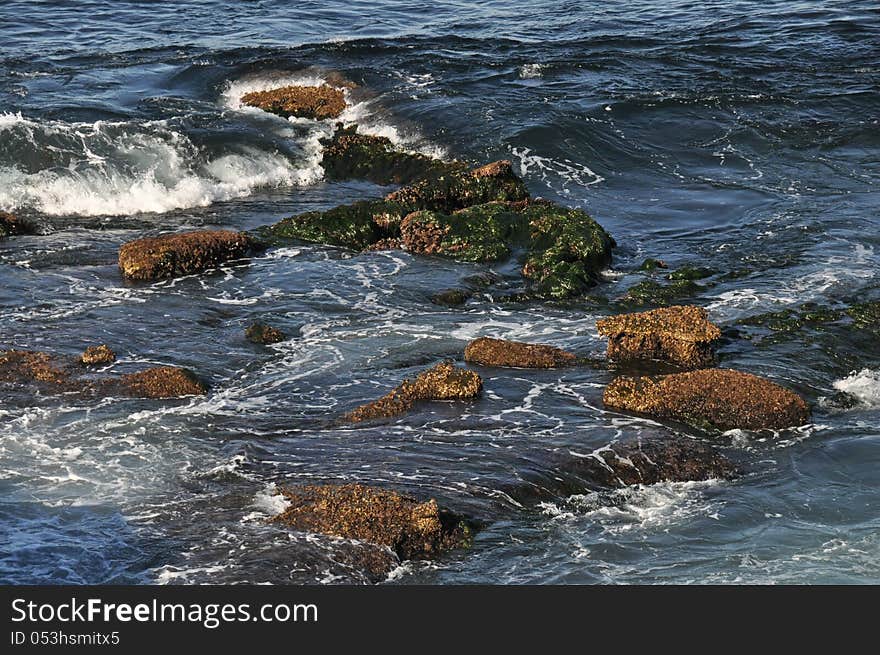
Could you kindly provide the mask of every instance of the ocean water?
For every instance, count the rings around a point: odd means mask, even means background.
[[[0,208],[34,218],[43,234],[0,241],[0,346],[76,354],[89,344],[108,342],[120,355],[116,372],[158,363],[191,367],[212,384],[208,397],[166,401],[0,395],[0,581],[8,583],[324,583],[368,581],[338,553],[338,543],[265,522],[283,506],[273,492],[283,482],[363,481],[430,497],[483,523],[472,548],[431,563],[405,563],[390,576],[389,583],[867,583],[880,581],[880,350],[877,334],[827,326],[770,336],[738,326],[741,319],[810,302],[831,306],[880,298],[880,13],[875,2],[531,2],[308,2],[189,0],[176,2],[3,0],[0,4]],[[320,81],[337,71],[362,89],[342,118],[415,151],[482,162],[509,158],[534,194],[590,211],[620,244],[595,297],[561,306],[505,303],[482,296],[455,310],[432,305],[430,294],[490,268],[390,252],[357,254],[318,245],[292,244],[210,274],[144,285],[125,284],[115,265],[120,243],[149,234],[203,227],[250,229],[308,209],[327,208],[386,191],[367,183],[324,183],[319,140],[333,125],[285,120],[240,106],[242,93],[287,83]],[[746,472],[736,481],[665,484],[567,498],[535,508],[520,508],[500,491],[524,469],[540,470],[553,455],[588,452],[618,440],[666,436],[681,428],[603,410],[600,396],[612,373],[587,367],[560,371],[483,370],[486,393],[471,403],[433,403],[382,424],[342,427],[333,419],[441,358],[460,359],[467,340],[484,335],[547,343],[597,357],[605,350],[594,320],[643,276],[635,270],[646,256],[718,270],[688,301],[704,306],[725,330],[723,365],[768,376],[804,395],[814,407],[813,424],[775,436],[690,434],[713,442]],[[243,328],[260,317],[293,335],[284,343],[261,348],[244,341]]]

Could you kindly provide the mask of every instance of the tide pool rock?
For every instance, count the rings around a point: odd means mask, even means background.
[[[574,354],[552,346],[518,342],[485,337],[472,340],[465,348],[465,361],[483,366],[549,369],[573,365],[577,363],[577,358]]]
[[[618,363],[655,360],[667,362],[683,368],[698,369],[712,366],[715,362],[714,346],[721,335],[720,329],[708,320],[708,314],[705,309],[694,306],[674,306],[643,312],[618,315],[597,321],[597,328],[600,334],[608,337],[607,358]]]
[[[418,401],[439,400],[462,400],[476,397],[482,391],[482,379],[474,372],[457,367],[450,361],[445,361],[419,374],[416,378],[407,380],[380,399],[361,406],[345,416],[344,420],[351,422],[361,422],[367,420],[396,416],[410,410]]]
[[[281,492],[289,504],[287,509],[273,519],[296,530],[362,541],[390,549],[400,560],[436,558],[448,550],[470,546],[472,539],[472,529],[461,517],[440,508],[434,498],[423,502],[394,491],[355,483],[322,485],[299,485],[282,487]]]
[[[270,90],[247,93],[241,99],[241,103],[287,118],[291,117],[321,120],[336,118],[343,112],[346,107],[344,92],[328,85],[312,86],[293,85]]]
[[[327,179],[336,181],[356,179],[367,180],[380,185],[400,184],[408,184],[432,172],[439,172],[443,170],[456,171],[464,169],[464,165],[458,162],[447,163],[420,153],[405,152],[396,146],[386,137],[358,133],[358,125],[346,127],[339,123],[332,136],[321,140],[323,151],[321,164]]]
[[[227,261],[243,257],[256,248],[253,239],[245,233],[225,230],[202,230],[140,239],[124,244],[119,250],[119,267],[124,279],[135,281],[150,281],[197,273],[216,267]]]
[[[777,430],[806,424],[810,415],[808,404],[797,394],[759,376],[727,369],[704,369],[696,371],[661,376],[619,377],[606,387],[603,397],[604,404],[609,408],[647,414],[658,418],[675,420],[701,428],[758,430],[765,429]]]

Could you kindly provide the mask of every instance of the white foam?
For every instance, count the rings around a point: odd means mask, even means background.
[[[834,388],[850,395],[857,399],[861,405],[873,408],[880,407],[880,371],[866,368],[858,372],[854,372],[845,378],[834,382],[833,384]]]
[[[519,76],[523,79],[533,79],[542,77],[543,71],[547,68],[547,64],[533,63],[521,65],[519,72]]]
[[[523,176],[533,175],[539,178],[549,187],[555,191],[567,194],[571,193],[569,186],[587,187],[603,182],[605,178],[593,171],[584,164],[565,159],[557,160],[542,156],[527,147],[514,147],[509,151],[519,160],[521,172]]]
[[[162,213],[177,209],[208,206],[213,203],[248,196],[257,188],[313,184],[324,174],[315,160],[315,144],[305,143],[306,159],[301,168],[282,155],[251,148],[210,159],[183,134],[158,123],[115,122],[69,123],[58,121],[35,121],[16,114],[2,114],[0,118],[0,131],[14,131],[18,141],[29,145],[38,158],[44,153],[57,153],[57,160],[37,171],[22,170],[16,161],[0,161],[0,208],[10,210],[29,208],[51,215],[125,215],[139,213]]]

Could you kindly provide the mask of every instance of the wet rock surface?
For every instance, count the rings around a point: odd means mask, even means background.
[[[465,348],[465,361],[485,366],[521,368],[556,368],[575,365],[578,359],[574,354],[552,346],[511,341],[493,338],[483,337],[471,341]]]
[[[225,230],[204,230],[138,239],[124,244],[119,250],[119,268],[124,278],[134,281],[150,281],[197,273],[216,267],[227,261],[243,257],[257,247],[252,238],[245,233]]]
[[[344,417],[344,421],[355,422],[396,416],[410,410],[418,401],[437,400],[462,400],[476,397],[482,389],[482,379],[475,372],[457,367],[450,361],[445,361],[421,373],[415,378],[406,380],[400,385],[378,400],[362,405]]]
[[[338,117],[346,107],[344,93],[340,90],[327,85],[319,86],[288,86],[270,90],[248,93],[241,97],[241,103],[287,118],[291,117],[324,120]]]
[[[802,425],[808,421],[810,413],[807,403],[797,394],[759,376],[727,369],[706,369],[663,376],[620,377],[606,387],[603,398],[604,404],[610,408],[635,412],[678,421],[700,428],[712,428],[724,430],[737,428],[751,430],[771,429],[776,430]]]
[[[252,343],[263,345],[269,345],[285,341],[287,337],[282,331],[270,325],[260,322],[254,322],[245,329],[245,337]]]
[[[104,386],[109,390],[116,388],[125,395],[142,398],[157,399],[180,397],[190,395],[205,395],[208,390],[207,386],[199,380],[195,374],[186,369],[175,367],[165,366],[151,368],[144,371],[121,376],[118,381],[114,380],[105,382]]]
[[[8,212],[0,211],[0,239],[10,236],[21,235],[35,234],[35,227],[30,222],[20,218]]]
[[[470,546],[472,531],[469,525],[459,517],[440,508],[435,500],[420,501],[394,491],[354,483],[346,484],[288,486],[282,488],[282,493],[289,504],[288,508],[273,520],[294,529],[366,542],[390,549],[400,560],[417,559],[432,559],[451,549]],[[372,564],[389,566],[392,562],[380,559]]]
[[[91,366],[109,364],[116,361],[116,353],[105,344],[88,347],[84,352],[81,358],[82,363],[87,366]]]
[[[674,306],[638,313],[624,314],[597,320],[597,328],[600,334],[608,337],[607,357],[616,362],[648,361],[653,360],[667,362],[683,368],[696,369],[712,366],[716,360],[714,345],[721,336],[721,330],[708,320],[708,314],[705,309],[693,306]]]

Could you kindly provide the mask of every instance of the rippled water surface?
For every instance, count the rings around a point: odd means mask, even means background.
[[[430,564],[407,563],[390,577],[394,583],[506,583],[877,582],[880,578],[880,349],[876,335],[832,326],[773,338],[744,338],[739,319],[808,302],[831,306],[880,298],[880,97],[880,14],[874,2],[530,3],[305,2],[193,0],[173,3],[5,0],[0,9],[0,208],[35,219],[43,234],[0,241],[0,346],[76,354],[92,343],[109,343],[120,355],[115,372],[162,363],[190,367],[213,386],[208,397],[167,401],[0,396],[0,580],[14,583],[361,582],[365,576],[338,558],[330,540],[288,531],[264,520],[279,510],[276,482],[359,480],[430,496],[483,522],[473,547]],[[477,161],[511,159],[532,193],[590,211],[619,242],[611,268],[592,298],[562,306],[502,303],[478,296],[456,310],[430,304],[431,293],[489,268],[391,252],[357,254],[315,245],[291,244],[210,274],[145,285],[123,284],[115,264],[119,244],[143,235],[205,226],[250,229],[308,209],[325,208],[386,191],[366,183],[324,183],[319,140],[333,125],[280,119],[239,105],[243,92],[294,82],[317,82],[336,70],[363,89],[341,119],[416,151]],[[648,256],[717,270],[692,296],[724,328],[723,365],[762,374],[802,393],[814,407],[812,425],[767,439],[733,432],[713,439],[746,473],[738,481],[652,485],[522,509],[498,492],[525,468],[540,468],[552,454],[587,453],[619,439],[668,435],[672,427],[603,410],[600,395],[613,373],[593,368],[544,371],[482,369],[486,393],[473,403],[432,403],[396,420],[352,428],[332,420],[442,357],[460,359],[466,341],[481,335],[548,343],[598,358],[605,351],[594,321],[643,276],[635,269]],[[257,317],[275,323],[294,338],[269,348],[245,342],[242,329]]]

